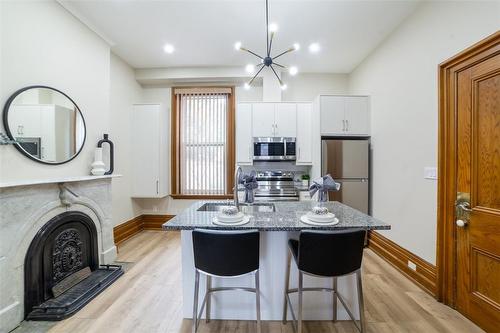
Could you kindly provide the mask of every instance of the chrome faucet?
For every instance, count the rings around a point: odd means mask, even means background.
[[[237,209],[239,210],[239,206],[238,189],[239,181],[242,170],[240,166],[236,166],[235,174],[234,179],[234,186],[233,191],[234,203]]]

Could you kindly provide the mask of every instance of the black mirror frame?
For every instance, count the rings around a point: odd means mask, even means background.
[[[18,90],[13,94],[8,99],[5,104],[2,117],[4,128],[8,137],[12,140],[16,140],[15,139],[10,130],[8,123],[8,112],[11,104],[15,98],[23,92],[32,89],[39,88],[43,88],[52,90],[57,92],[61,94],[70,100],[76,107],[82,119],[84,131],[84,136],[82,144],[79,150],[70,158],[64,161],[60,162],[47,162],[40,159],[34,157],[23,149],[19,144],[15,143],[14,147],[24,155],[33,160],[39,163],[51,165],[58,165],[70,162],[72,160],[78,156],[82,150],[85,144],[87,131],[86,126],[85,119],[78,105],[67,95],[63,92],[55,88],[47,86],[41,85],[34,85],[22,88]]]

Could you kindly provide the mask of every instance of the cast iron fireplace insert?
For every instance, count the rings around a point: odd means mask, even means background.
[[[124,273],[120,265],[99,265],[98,248],[98,237],[95,225],[91,218],[82,212],[76,211],[68,211],[58,215],[45,224],[38,232],[29,247],[25,260],[25,319],[30,320],[61,320],[75,313]]]

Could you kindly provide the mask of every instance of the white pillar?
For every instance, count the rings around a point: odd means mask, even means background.
[[[281,102],[282,98],[282,93],[280,85],[278,80],[270,68],[265,68],[261,73],[263,80],[263,102]],[[278,74],[281,78],[281,72],[277,71]]]

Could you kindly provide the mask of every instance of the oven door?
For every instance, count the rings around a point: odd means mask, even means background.
[[[285,142],[281,140],[283,138],[264,138],[258,137],[260,138],[254,138],[254,160],[268,160],[266,161],[275,160],[285,160]]]

